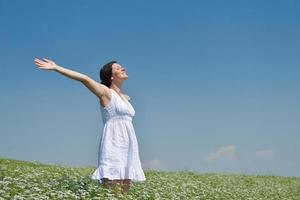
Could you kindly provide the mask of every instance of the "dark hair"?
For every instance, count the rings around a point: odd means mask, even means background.
[[[117,63],[117,61],[111,61],[107,63],[101,68],[99,75],[101,80],[101,84],[103,84],[107,86],[108,87],[112,86],[111,85],[112,69],[112,65],[115,63]]]

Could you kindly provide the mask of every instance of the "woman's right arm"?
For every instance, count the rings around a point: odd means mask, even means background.
[[[43,61],[39,59],[36,58],[35,60],[35,64],[41,69],[43,69],[55,71],[60,73],[70,78],[81,82],[93,93],[98,97],[101,98],[104,96],[107,96],[109,90],[108,87],[102,84],[95,81],[86,75],[69,69],[64,68],[58,65],[54,62],[50,60],[44,58]]]

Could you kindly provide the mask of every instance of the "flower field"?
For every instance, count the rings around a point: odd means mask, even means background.
[[[198,173],[183,171],[173,172],[169,172],[150,170],[144,170],[147,181],[140,183],[135,183],[128,193],[118,196],[114,195],[118,187],[109,189],[104,187],[97,182],[91,180],[90,176],[96,167],[74,168],[57,165],[49,165],[33,162],[5,159],[0,159],[0,200],[12,199],[17,200],[28,199],[32,200],[55,199],[65,199],[69,200],[76,199],[147,199],[190,200],[194,199],[209,200],[271,200],[275,199],[290,200],[300,200],[300,177],[260,176],[236,174]]]

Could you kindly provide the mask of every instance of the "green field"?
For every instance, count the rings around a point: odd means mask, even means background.
[[[131,188],[129,192],[120,197],[116,197],[114,192],[119,188],[113,188],[109,189],[104,187],[97,182],[93,181],[90,177],[95,167],[76,168],[66,167],[58,165],[47,165],[39,163],[5,159],[0,159],[0,199],[28,199],[32,200],[55,199],[144,199],[166,199],[170,200],[183,199],[189,200],[193,199],[226,200],[236,199],[237,200],[252,199],[263,200],[280,199],[287,200],[289,199],[300,200],[300,177],[260,176],[236,174],[195,173],[184,171],[172,172],[168,172],[149,170],[144,170],[147,181],[141,183],[137,183]]]

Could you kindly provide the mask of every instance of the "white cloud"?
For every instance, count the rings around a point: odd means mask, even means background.
[[[236,149],[234,145],[227,145],[218,149],[217,151],[209,153],[209,155],[204,158],[205,162],[210,163],[220,159],[233,160],[235,157],[235,149]]]
[[[155,158],[151,160],[145,163],[144,162],[143,168],[153,169],[158,170],[161,168],[161,161],[157,158]]]
[[[274,151],[270,149],[265,149],[267,150],[257,150],[255,153],[255,154],[257,157],[268,158],[273,158],[275,156],[275,152]]]

